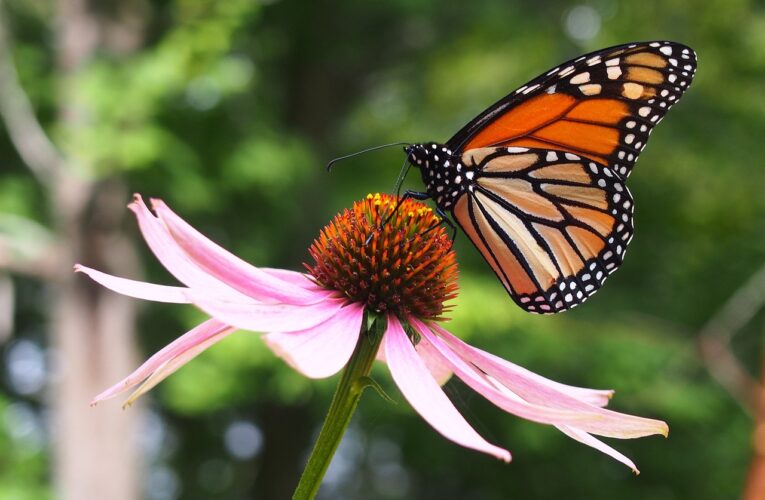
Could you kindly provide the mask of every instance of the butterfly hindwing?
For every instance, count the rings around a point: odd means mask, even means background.
[[[620,265],[633,232],[632,218],[633,200],[621,177],[606,166],[567,151],[512,147],[470,149],[462,155],[462,164],[467,172],[473,172],[473,183],[466,194],[458,200],[452,212],[456,220],[494,270],[513,299],[526,311],[541,313],[560,312],[582,303],[602,285],[608,275]]]
[[[463,152],[478,148],[508,146],[552,149],[574,153],[609,167],[624,178],[629,175],[653,128],[687,89],[696,71],[696,54],[689,47],[673,42],[646,42],[613,47],[585,55],[556,67],[513,92],[483,112],[446,143],[451,150]]]

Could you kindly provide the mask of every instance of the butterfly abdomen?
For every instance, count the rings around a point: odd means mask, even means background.
[[[474,167],[465,167],[460,156],[455,156],[447,146],[435,143],[424,143],[411,145],[406,150],[409,162],[420,170],[428,194],[436,203],[439,208],[445,211],[451,210],[455,203],[467,190],[475,175]]]

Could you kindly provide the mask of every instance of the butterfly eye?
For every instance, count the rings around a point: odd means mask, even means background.
[[[422,152],[418,146],[411,146],[407,148],[406,147],[405,151],[407,155],[408,162],[412,165],[416,167],[422,165],[423,158],[425,158],[428,156],[426,154],[422,154]]]

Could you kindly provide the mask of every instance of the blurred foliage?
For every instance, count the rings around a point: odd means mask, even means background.
[[[403,404],[392,405],[369,393],[329,474],[322,498],[457,498],[718,499],[738,496],[750,457],[751,417],[710,378],[697,356],[694,333],[765,259],[765,175],[761,144],[765,129],[765,6],[755,1],[591,0],[580,4],[551,0],[536,3],[483,0],[469,3],[419,2],[147,0],[129,3],[144,20],[139,47],[129,51],[105,50],[63,83],[52,62],[54,13],[46,4],[16,0],[6,4],[20,78],[46,128],[87,177],[123,180],[132,191],[162,198],[197,227],[234,252],[258,265],[300,269],[308,244],[334,213],[369,192],[390,189],[403,157],[397,150],[378,152],[345,162],[329,175],[322,169],[328,158],[389,141],[444,140],[484,107],[548,68],[580,53],[626,41],[665,38],[687,43],[699,53],[699,73],[689,93],[657,130],[629,182],[636,201],[637,233],[622,270],[583,307],[556,317],[531,317],[514,306],[463,234],[455,241],[461,264],[461,293],[448,328],[471,343],[565,383],[617,389],[613,408],[668,420],[671,437],[614,443],[643,470],[636,478],[626,468],[548,428],[521,421],[491,406],[455,380],[446,385],[450,396],[484,436],[514,452],[510,466],[448,443]],[[239,333],[220,343],[165,382],[150,397],[157,443],[150,449],[147,498],[281,498],[294,486],[312,437],[328,406],[335,380],[306,381],[273,356],[254,333]],[[47,448],[18,435],[19,410],[45,423],[42,392],[19,393],[7,368],[0,403],[0,498],[46,498]],[[4,134],[0,139],[0,211],[5,221],[49,222],[44,200]],[[145,308],[140,327],[143,350],[153,352],[201,319],[191,308],[155,305]],[[15,277],[19,290],[15,337],[43,342],[45,293],[35,284]],[[763,313],[737,336],[734,348],[756,375],[762,349]],[[227,433],[239,421],[253,422],[262,434],[262,446],[248,455],[232,451]],[[84,111],[78,128],[68,128],[56,120],[58,101]],[[148,277],[157,283],[173,282],[146,251],[143,255]],[[376,377],[396,400],[402,399],[382,367]],[[419,185],[416,171],[406,184]]]
[[[0,450],[4,450],[0,456],[0,497],[15,500],[43,500],[49,498],[48,486],[39,479],[44,476],[47,465],[47,461],[44,455],[40,453],[44,443],[38,416],[35,415],[35,410],[25,403],[19,402],[11,403],[3,396],[0,400],[0,413],[3,417],[3,424],[0,428]]]

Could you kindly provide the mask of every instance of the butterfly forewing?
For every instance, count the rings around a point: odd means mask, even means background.
[[[629,175],[653,128],[687,89],[696,71],[696,55],[691,48],[672,42],[647,42],[613,47],[585,55],[556,67],[525,85],[492,106],[457,133],[447,144],[453,150],[466,152],[471,149],[490,147],[509,146],[553,149],[573,153],[607,166],[624,178]]]
[[[515,301],[529,312],[550,313],[563,311],[581,303],[601,286],[608,275],[620,265],[633,232],[632,219],[632,199],[621,178],[608,167],[568,151],[510,147],[472,149],[462,154],[462,164],[469,170],[475,172],[474,182],[466,194],[459,199],[453,210],[454,217],[491,266]]]

